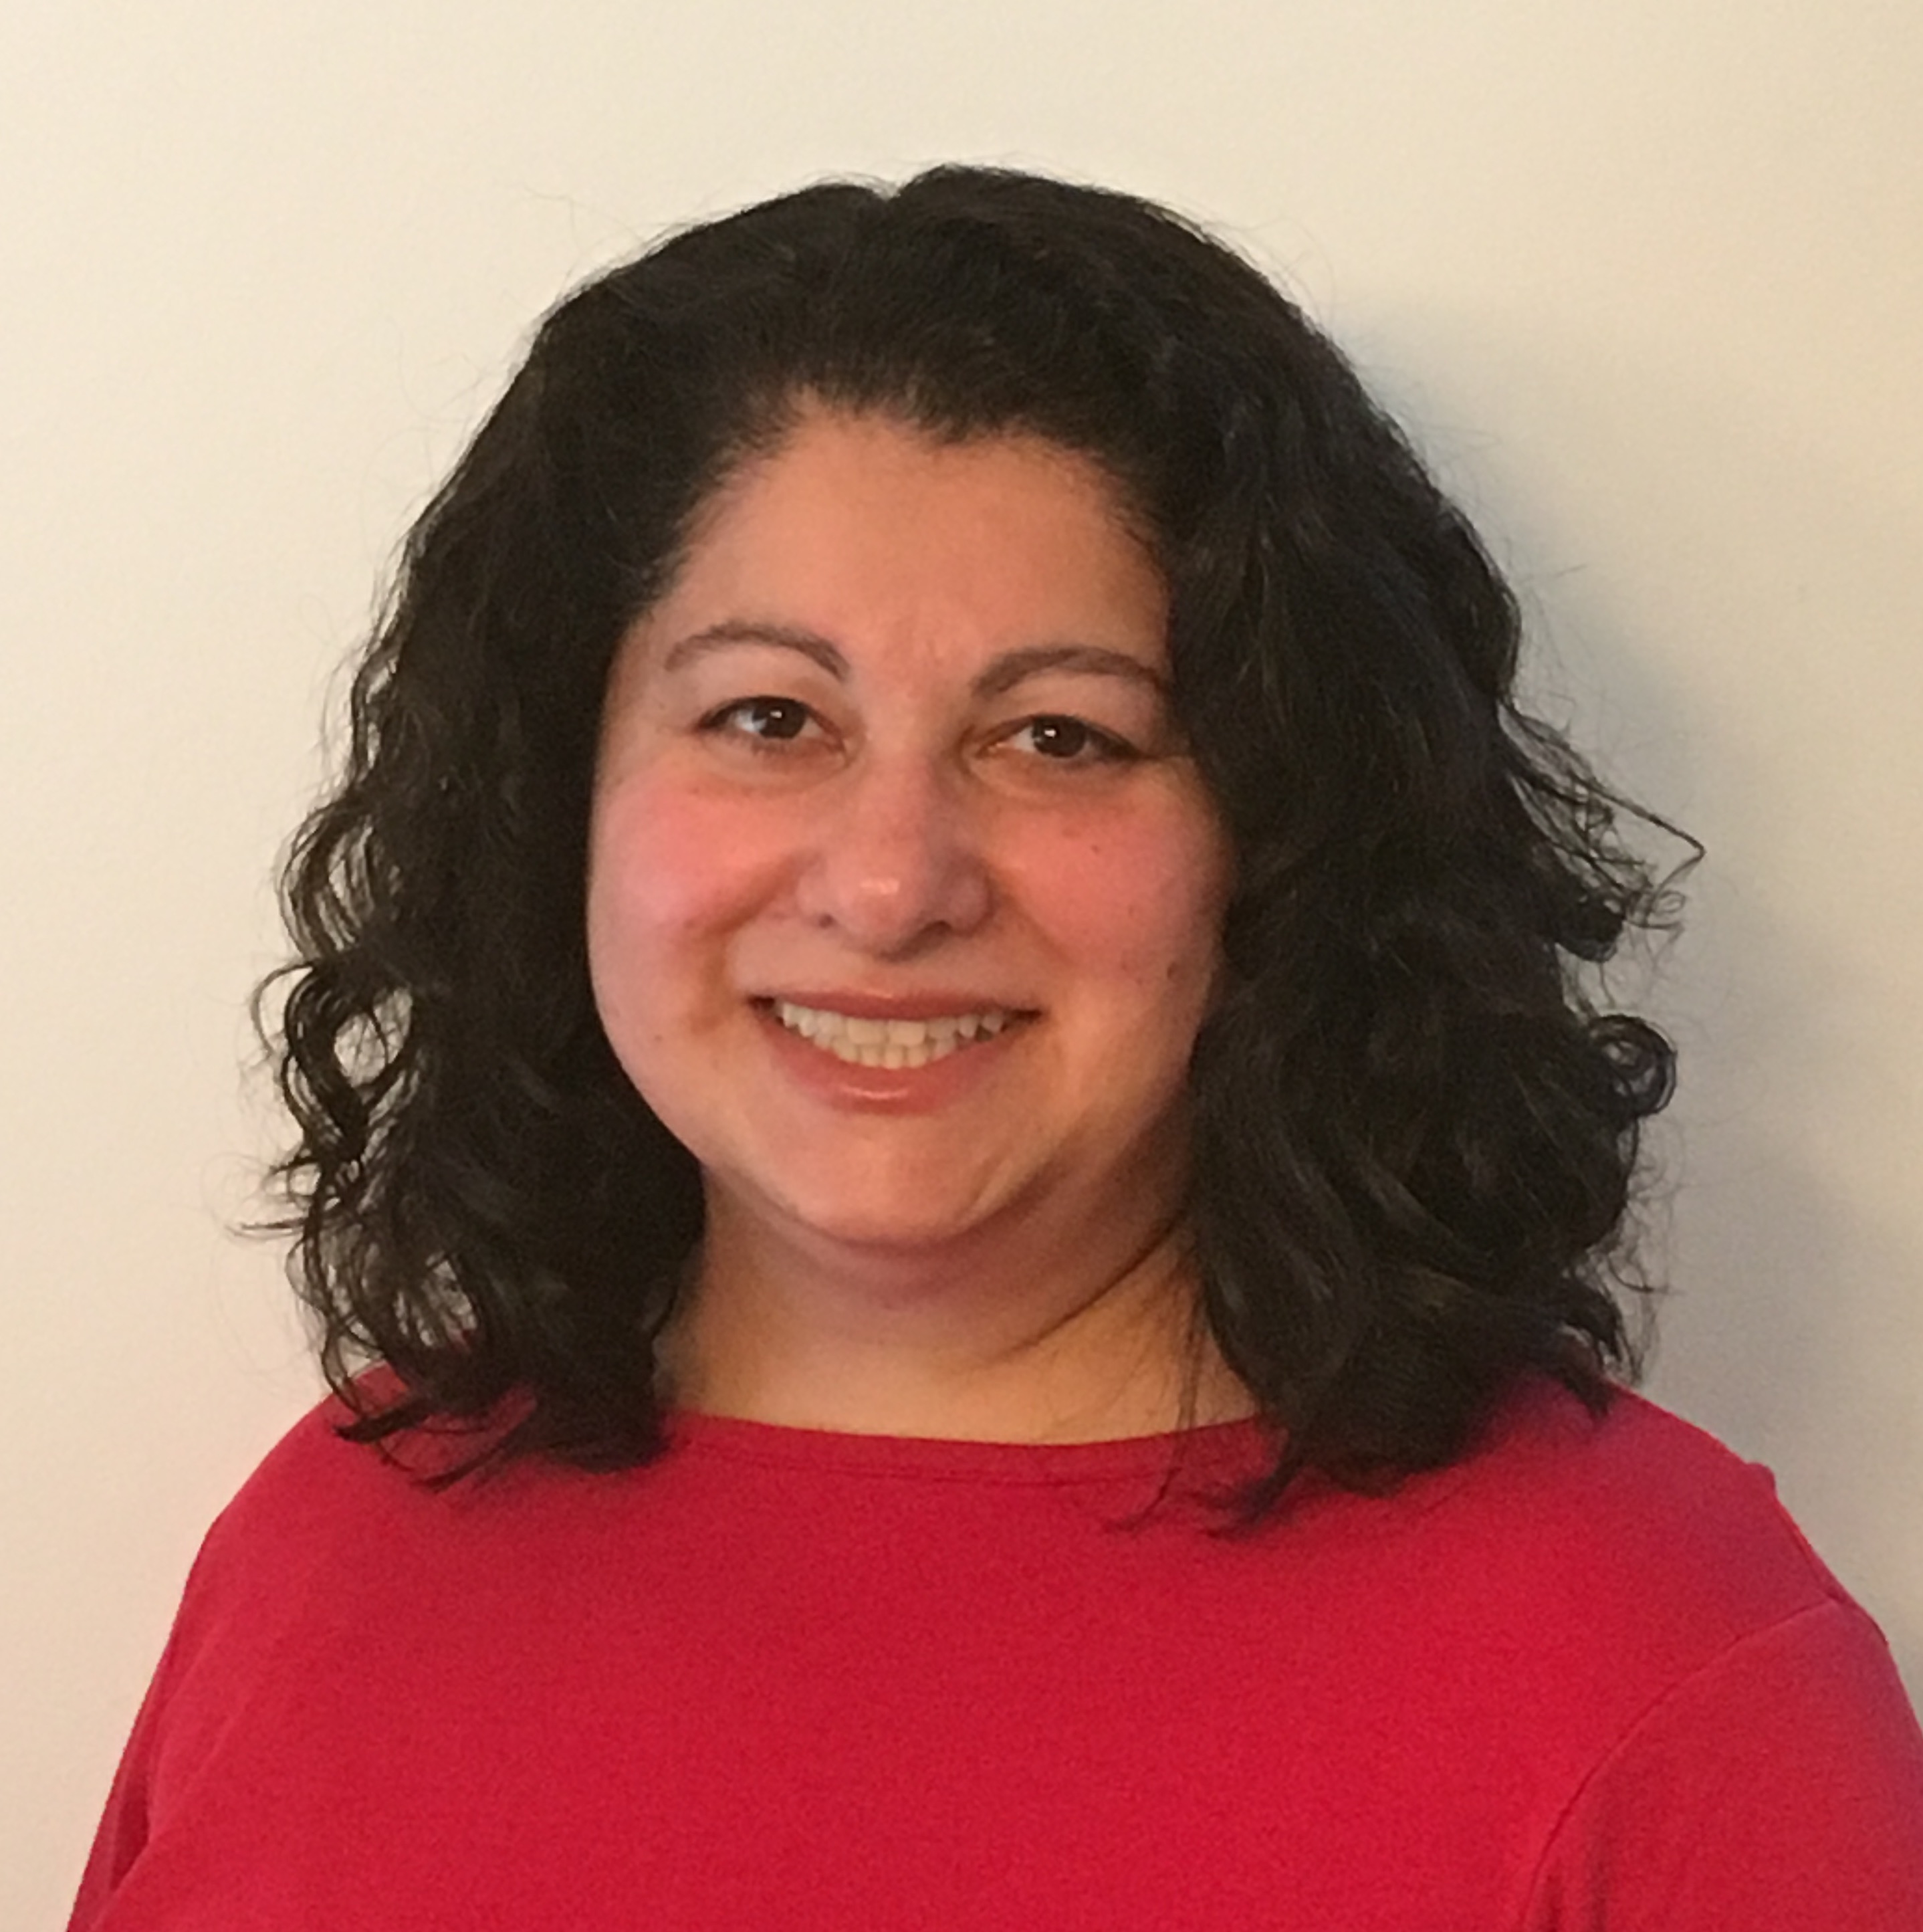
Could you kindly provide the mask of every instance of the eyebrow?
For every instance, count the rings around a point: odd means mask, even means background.
[[[797,627],[730,619],[704,628],[677,640],[667,652],[661,664],[663,672],[675,671],[717,650],[734,645],[757,645],[791,650],[808,658],[838,680],[845,680],[849,669],[844,657],[831,642],[817,634]]]
[[[1159,670],[1127,653],[1103,646],[1078,644],[1064,644],[1028,647],[1006,652],[993,661],[974,680],[974,688],[977,697],[992,698],[1003,695],[1030,677],[1058,671],[1116,678],[1142,686],[1160,697],[1167,694],[1167,680]]]
[[[1098,645],[1065,643],[1023,647],[1000,654],[978,674],[972,684],[974,695],[985,699],[1003,696],[1030,678],[1057,671],[1116,678],[1145,686],[1160,697],[1167,696],[1167,679],[1157,669],[1125,652]],[[663,672],[677,670],[717,650],[740,644],[791,650],[814,662],[838,681],[846,681],[850,668],[842,652],[825,637],[802,628],[750,620],[726,620],[697,631],[676,641],[662,660]]]

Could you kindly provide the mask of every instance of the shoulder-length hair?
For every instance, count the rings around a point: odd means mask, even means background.
[[[1642,1020],[1597,1010],[1583,988],[1629,930],[1666,910],[1652,875],[1618,837],[1623,807],[1556,734],[1516,709],[1517,606],[1474,535],[1335,349],[1247,262],[1165,210],[1124,195],[1009,172],[944,167],[894,188],[824,184],[685,231],[566,298],[408,539],[395,593],[353,680],[345,772],[296,836],[283,883],[293,943],[274,1043],[299,1142],[280,1165],[296,1282],[320,1321],[325,1367],[368,1441],[420,1426],[480,1426],[476,1461],[540,1452],[602,1468],[646,1460],[663,1442],[654,1346],[703,1224],[699,1173],[618,1068],[595,1013],[584,954],[584,851],[600,706],[616,641],[671,580],[698,508],[746,458],[775,446],[804,404],[888,413],[940,439],[1027,432],[1088,455],[1112,477],[1167,574],[1175,707],[1235,849],[1225,992],[1193,1052],[1191,1232],[1207,1327],[1276,1431],[1276,1461],[1252,1505],[1265,1508],[1305,1468],[1364,1484],[1453,1459],[1518,1377],[1546,1371],[1598,1406],[1634,1355],[1618,1296],[1639,1126],[1669,1095],[1673,1052]]]

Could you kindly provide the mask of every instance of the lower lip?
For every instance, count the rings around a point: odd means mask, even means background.
[[[782,1071],[812,1094],[836,1106],[857,1110],[910,1114],[934,1111],[956,1102],[997,1072],[1028,1024],[1017,1021],[989,1040],[978,1040],[919,1066],[888,1069],[845,1061],[786,1028],[767,1008],[758,1008],[758,1014]]]

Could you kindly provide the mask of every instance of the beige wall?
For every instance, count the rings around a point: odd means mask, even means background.
[[[248,986],[274,954],[266,874],[314,772],[314,721],[406,516],[494,390],[524,326],[564,283],[665,224],[830,171],[898,172],[939,157],[1005,159],[1114,181],[1220,221],[1290,277],[1404,409],[1520,577],[1551,650],[1544,685],[1621,776],[1711,847],[1665,998],[1688,1051],[1687,1084],[1666,1140],[1678,1189],[1658,1260],[1676,1284],[1657,1392],[1774,1466],[1792,1505],[1923,1684],[1923,1208],[1916,747],[1923,742],[1923,11],[1910,0],[1758,5],[1729,0],[1204,0],[1180,13],[1164,0],[703,0],[700,4],[335,0],[329,6],[14,0],[0,22],[0,481],[8,560],[0,574],[0,1092],[4,1097],[0,1264],[14,1342],[0,1462],[0,1923],[57,1924],[118,1748],[204,1522],[314,1389],[270,1252],[231,1240],[268,1114],[241,1078]]]

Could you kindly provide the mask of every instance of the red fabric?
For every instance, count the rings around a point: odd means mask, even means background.
[[[1556,1393],[1522,1398],[1482,1451],[1382,1501],[1318,1492],[1250,1538],[1213,1538],[1181,1492],[1252,1452],[1247,1428],[1198,1432],[1173,1503],[1131,1526],[1166,1472],[1172,1439],[1044,1449],[851,1437],[689,1418],[658,1465],[611,1478],[532,1468],[436,1495],[309,1418],[275,1451],[210,1533],[111,1799],[72,1924],[78,1932],[468,1928],[1436,1928],[1879,1932],[1923,1928],[1923,1745],[1880,1636],[1800,1540],[1761,1474],[1646,1402],[1624,1396],[1600,1426]]]

